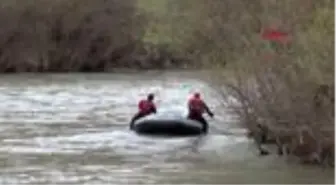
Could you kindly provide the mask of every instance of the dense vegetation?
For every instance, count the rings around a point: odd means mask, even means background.
[[[118,67],[129,68],[142,68],[147,67],[150,63],[153,67],[161,65],[152,59],[141,41],[145,32],[146,20],[145,13],[141,13],[137,7],[137,0],[98,0],[94,1],[88,0],[29,0],[27,1],[1,1],[0,14],[0,32],[1,36],[0,45],[0,72],[71,72],[79,71],[90,72],[109,71]]]
[[[106,0],[28,0],[24,1],[8,0],[0,2],[0,58],[1,72],[59,72],[66,71],[71,72],[82,71],[86,72],[111,71],[121,68],[143,69],[166,68],[210,68],[215,71],[218,87],[223,85],[227,88],[222,91],[225,96],[229,93],[235,96],[238,103],[228,102],[250,130],[260,145],[264,141],[259,136],[267,131],[267,139],[276,141],[279,146],[287,148],[289,153],[299,157],[305,161],[316,161],[328,164],[333,163],[334,151],[334,7],[332,0],[261,0],[257,1],[243,0]],[[260,36],[264,29],[271,29],[289,33],[287,39],[281,43],[264,39]]]
[[[262,154],[269,153],[260,145],[264,143],[277,143],[279,155],[286,153],[298,157],[303,162],[315,162],[327,165],[333,165],[334,161],[334,34],[333,5],[334,1],[292,0],[229,1],[211,0],[209,4],[204,5],[204,9],[208,9],[205,19],[204,25],[200,25],[196,42],[202,42],[198,45],[194,43],[193,46],[205,46],[208,40],[212,41],[212,47],[205,56],[227,66],[218,77],[217,83],[224,84],[226,90],[222,90],[225,99],[229,93],[235,96],[238,102],[228,102],[241,119],[251,131],[251,135],[255,138]],[[266,29],[289,34],[277,40],[270,40],[261,36]]]

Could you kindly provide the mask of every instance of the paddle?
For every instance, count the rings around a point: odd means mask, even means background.
[[[216,123],[214,124],[209,125],[211,124],[208,125],[211,127],[217,132],[221,134],[226,134],[224,135],[229,134],[228,132],[224,131],[221,129],[219,129],[217,124],[215,124],[220,122],[215,116],[211,117],[209,116],[212,121]]]
[[[221,129],[218,127],[218,123],[221,123],[222,121],[215,117],[211,117],[209,116],[212,121],[216,123],[212,124],[211,123],[211,127],[218,133],[224,135],[233,135],[235,134],[226,130]]]

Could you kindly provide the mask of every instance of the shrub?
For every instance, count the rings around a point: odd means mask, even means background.
[[[254,133],[260,132],[260,125],[267,128],[280,147],[287,146],[288,152],[306,161],[317,160],[321,162],[333,162],[334,150],[334,50],[333,1],[291,1],[287,0],[279,1],[262,0],[257,3],[248,1],[229,1],[230,3],[214,1],[209,6],[212,14],[216,17],[217,23],[208,32],[200,32],[208,35],[219,45],[218,52],[224,51],[218,60],[226,62],[233,76],[228,80],[224,80],[231,93],[239,103],[230,104],[240,117],[242,122]],[[291,34],[290,42],[283,44],[267,40],[263,40],[260,36],[261,29],[271,27]],[[216,37],[222,33],[222,38]],[[234,8],[234,12],[229,10]]]
[[[115,66],[119,66],[120,59],[130,55],[142,37],[143,31],[144,20],[140,13],[136,10],[136,0],[98,0],[94,1],[86,0],[70,0],[72,1],[60,0],[53,1],[47,0],[30,0],[18,3],[15,1],[2,1],[0,11],[0,32],[1,36],[0,45],[0,58],[1,72],[20,72],[43,71],[104,71]],[[123,62],[124,66],[130,65]]]

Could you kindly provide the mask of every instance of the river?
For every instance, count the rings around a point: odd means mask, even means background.
[[[0,184],[152,184],[157,183],[180,184],[271,183],[333,183],[334,175],[332,170],[286,163],[285,160],[275,155],[260,157],[252,142],[244,136],[245,130],[238,125],[220,101],[214,90],[204,82],[197,79],[188,73],[172,72],[155,72],[143,74],[41,74],[3,75],[0,79]],[[155,92],[159,110],[170,109],[178,109],[184,111],[187,96],[194,90],[201,91],[203,96],[215,113],[215,119],[211,120],[207,117],[210,123],[210,133],[203,137],[173,138],[156,138],[141,136],[128,130],[128,122],[136,110],[136,104],[139,99],[145,97],[147,92]]]

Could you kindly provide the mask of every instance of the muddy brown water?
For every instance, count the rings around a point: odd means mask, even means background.
[[[234,117],[228,113],[213,89],[204,82],[194,78],[191,73],[171,72],[156,72],[147,74],[53,74],[35,75],[29,74],[0,76],[0,184],[152,184],[157,183],[180,184],[271,183],[333,183],[334,175],[333,170],[287,163],[285,160],[274,155],[260,157],[252,142],[244,136],[245,130],[236,123]],[[186,98],[193,90],[199,90],[214,111],[216,118],[212,120],[208,118],[210,125],[210,133],[203,137],[171,138],[156,138],[138,135],[128,130],[128,123],[130,118],[136,110],[136,102],[150,92],[154,92],[157,96],[156,101],[160,110],[171,109],[185,111]]]

